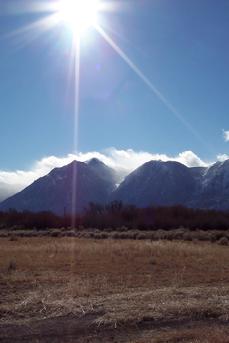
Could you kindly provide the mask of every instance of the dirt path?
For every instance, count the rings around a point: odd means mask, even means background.
[[[95,322],[102,313],[94,313],[92,314],[87,314],[81,317],[77,317],[72,315],[35,321],[28,324],[16,325],[0,325],[0,342],[8,343],[13,342],[18,343],[27,342],[46,343],[51,342],[55,343],[59,342],[63,343],[80,342],[90,342],[95,343],[100,342],[121,342],[125,343],[134,341],[140,337],[143,339],[151,333],[165,330],[194,329],[208,328],[216,325],[220,327],[228,327],[228,322],[218,319],[205,319],[201,320],[193,319],[182,319],[166,321],[155,321],[150,318],[146,318],[138,323],[126,323],[117,327],[111,327],[102,325],[100,326]],[[181,340],[176,340],[176,342],[185,342],[183,339]]]

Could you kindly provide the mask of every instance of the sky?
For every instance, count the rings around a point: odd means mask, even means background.
[[[228,121],[229,109],[229,71],[228,67],[229,53],[229,0],[126,0],[106,1],[112,10],[99,13],[99,24],[120,50],[122,57],[94,28],[90,28],[82,35],[80,48],[79,115],[75,131],[75,85],[74,74],[70,67],[72,62],[71,53],[72,41],[70,29],[61,23],[47,31],[41,24],[26,30],[24,28],[45,17],[46,13],[30,13],[24,0],[0,0],[0,190],[22,187],[46,172],[52,167],[62,165],[74,157],[100,156],[103,160],[110,159],[110,165],[124,163],[123,168],[131,170],[150,158],[175,159],[181,161],[187,165],[204,165],[227,158],[229,143],[229,125]],[[37,173],[38,167],[52,160],[51,166]],[[127,155],[125,162],[113,156]],[[40,3],[46,3],[50,0],[41,0]],[[76,138],[78,145],[74,144]]]

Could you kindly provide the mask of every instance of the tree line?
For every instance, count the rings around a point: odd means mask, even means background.
[[[124,226],[128,229],[149,230],[163,229],[168,230],[174,229],[182,227],[191,229],[214,230],[227,230],[229,227],[229,211],[223,211],[196,209],[186,208],[182,206],[160,207],[154,207],[140,208],[130,205],[125,205],[121,202],[115,201],[107,205],[103,205],[92,203],[79,215],[67,215],[59,216],[51,212],[46,211],[35,213],[28,211],[19,212],[13,209],[5,212],[0,212],[0,228],[31,229],[62,228],[70,228],[74,226],[76,228],[93,228],[102,230],[110,228],[115,229]]]

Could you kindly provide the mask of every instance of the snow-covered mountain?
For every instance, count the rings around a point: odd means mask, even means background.
[[[200,191],[199,192],[198,200],[195,205],[196,207],[218,209],[225,210],[229,209],[229,160],[222,162],[218,162],[208,168],[206,168],[201,179]]]
[[[73,208],[75,212],[80,212],[87,206],[89,202],[105,203],[108,201],[110,193],[115,189],[115,174],[112,169],[108,167],[100,161],[95,159],[92,159],[86,163],[75,161],[63,167],[54,169],[47,175],[38,179],[34,183],[15,195],[2,202],[0,206],[1,210],[15,209],[20,211],[27,210],[36,212],[46,210],[59,214],[67,213],[71,213]]]
[[[207,168],[201,167],[189,168],[180,163],[172,161],[165,162],[159,161],[151,161],[144,164],[128,175],[120,185],[116,188],[118,177],[116,172],[97,159],[93,159],[86,162],[74,162],[61,168],[56,168],[47,175],[39,179],[27,188],[6,200],[0,204],[0,210],[6,210],[10,209],[38,211],[47,210],[60,214],[69,213],[74,209],[75,212],[80,212],[91,202],[104,204],[113,200],[118,200],[128,204],[133,204],[140,207],[153,206],[169,206],[178,204],[195,208],[222,209],[224,210],[229,209],[229,160],[222,162],[218,162]]]
[[[229,160],[222,162],[218,162],[207,168],[203,167],[199,167],[189,168],[177,162],[172,162],[152,161],[144,164],[129,175],[121,184],[118,189],[113,192],[113,199],[120,200],[126,203],[133,204],[140,207],[152,205],[161,205],[165,206],[178,204],[190,207],[197,208],[216,209],[225,210],[229,209]]]

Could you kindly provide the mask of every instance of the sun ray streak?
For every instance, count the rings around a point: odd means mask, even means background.
[[[167,108],[170,112],[172,112],[189,131],[203,144],[209,149],[209,147],[212,151],[212,147],[210,147],[200,135],[193,127],[179,112],[166,98],[156,87],[144,74],[137,66],[114,41],[104,30],[101,26],[97,25],[94,25],[95,28],[101,35],[110,45],[119,55],[150,89]]]
[[[18,29],[14,31],[12,31],[5,36],[6,38],[10,38],[11,37],[16,36],[27,33],[31,33],[31,31],[39,30],[41,31],[45,31],[52,28],[59,23],[59,21],[57,16],[55,13],[44,17]]]
[[[67,69],[66,83],[65,96],[66,103],[68,103],[69,99],[69,94],[71,94],[72,84],[72,76],[73,74],[75,79],[75,66],[74,68],[75,62],[75,44],[74,40],[72,40],[70,52],[69,59],[69,63]],[[74,109],[75,107],[75,101],[74,103]],[[75,83],[74,84],[75,86]]]
[[[12,1],[7,1],[1,8],[4,14],[9,15],[18,15],[40,13],[54,12],[56,7],[57,1],[55,0],[29,0],[31,1],[25,0],[10,0]]]
[[[78,35],[73,38],[75,41],[75,54],[74,75],[74,128],[73,126],[74,134],[74,142],[73,140],[74,147],[74,151],[77,155],[78,148],[78,144],[79,136],[78,138],[79,129],[78,131],[79,125],[79,109],[80,87],[80,36]],[[75,218],[77,202],[77,164],[74,163],[73,165],[72,198],[72,227],[75,228],[76,224],[75,222]]]
[[[73,66],[74,74],[74,117],[73,136],[74,134],[73,141],[73,150],[77,155],[78,149],[78,143],[79,139],[78,135],[79,131],[79,113],[80,103],[79,105],[80,97],[80,35],[74,35],[72,43],[72,58],[70,62],[71,63],[70,68]],[[76,218],[77,196],[77,163],[73,163],[72,178],[72,192],[71,225],[74,230],[76,227]],[[74,250],[75,243],[72,239],[72,243],[70,247],[69,254],[71,268],[75,265],[71,262],[75,261]],[[69,285],[71,285],[74,279],[74,275],[72,272],[69,281]]]
[[[20,48],[32,42],[36,39],[40,37],[40,35],[50,30],[57,25],[58,25],[59,22],[57,17],[55,13],[50,15],[46,16],[45,17],[20,28],[16,30],[12,31],[6,35],[1,37],[1,38],[6,39],[14,39],[16,38]]]

